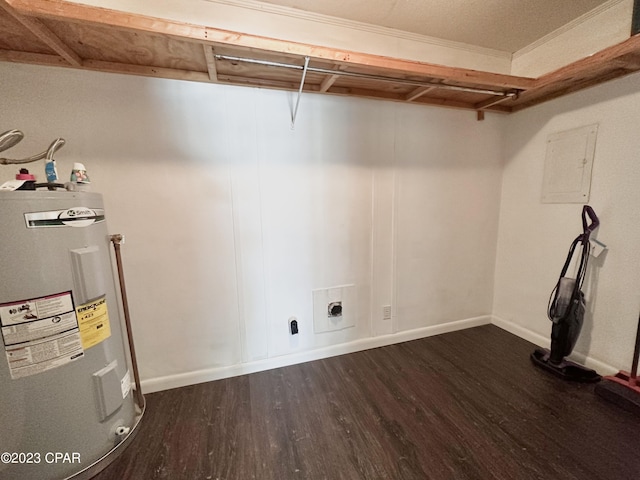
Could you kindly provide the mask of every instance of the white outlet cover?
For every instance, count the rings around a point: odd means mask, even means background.
[[[313,290],[313,313],[314,333],[321,333],[340,330],[347,328],[354,327],[357,316],[356,293],[355,285],[343,285],[329,288]],[[333,302],[342,302],[342,315],[337,317],[329,317],[328,312],[328,305]]]

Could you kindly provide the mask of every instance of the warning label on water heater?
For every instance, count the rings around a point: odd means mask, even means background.
[[[84,355],[76,313],[70,291],[44,297],[0,304],[0,322],[5,351],[12,379],[25,377],[46,371],[68,363]]]
[[[111,333],[106,301],[106,297],[102,296],[94,301],[78,306],[76,309],[82,343],[85,350],[88,349],[110,337]]]

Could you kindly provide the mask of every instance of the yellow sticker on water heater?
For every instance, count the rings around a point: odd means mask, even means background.
[[[82,344],[85,350],[98,344],[110,337],[111,333],[109,320],[106,301],[106,297],[102,296],[95,300],[76,307],[76,311]]]

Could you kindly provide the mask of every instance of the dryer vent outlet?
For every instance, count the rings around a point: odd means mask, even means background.
[[[333,302],[329,303],[327,308],[328,316],[328,317],[332,318],[333,317],[341,317],[342,315],[342,302],[340,301],[336,301],[338,302]]]
[[[313,302],[313,331],[317,334],[345,329],[355,327],[358,316],[357,311],[357,307],[356,286],[352,284],[312,290]]]

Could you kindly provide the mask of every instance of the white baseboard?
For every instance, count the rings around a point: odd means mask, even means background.
[[[514,323],[493,315],[491,323],[496,326],[536,345],[543,348],[550,348],[550,336],[545,337],[539,334]]]
[[[232,377],[306,362],[360,351],[418,339],[488,324],[492,323],[492,317],[487,315],[477,317],[380,336],[366,338],[350,342],[297,353],[270,358],[246,363],[207,369],[142,380],[141,385],[144,394]]]
[[[545,337],[539,334],[514,323],[493,315],[491,322],[494,325],[499,327],[542,348],[550,348],[550,337]],[[606,363],[592,357],[574,351],[568,358],[578,363],[586,366],[597,371],[600,375],[613,375],[620,370]],[[551,331],[551,327],[549,327],[549,332]]]

